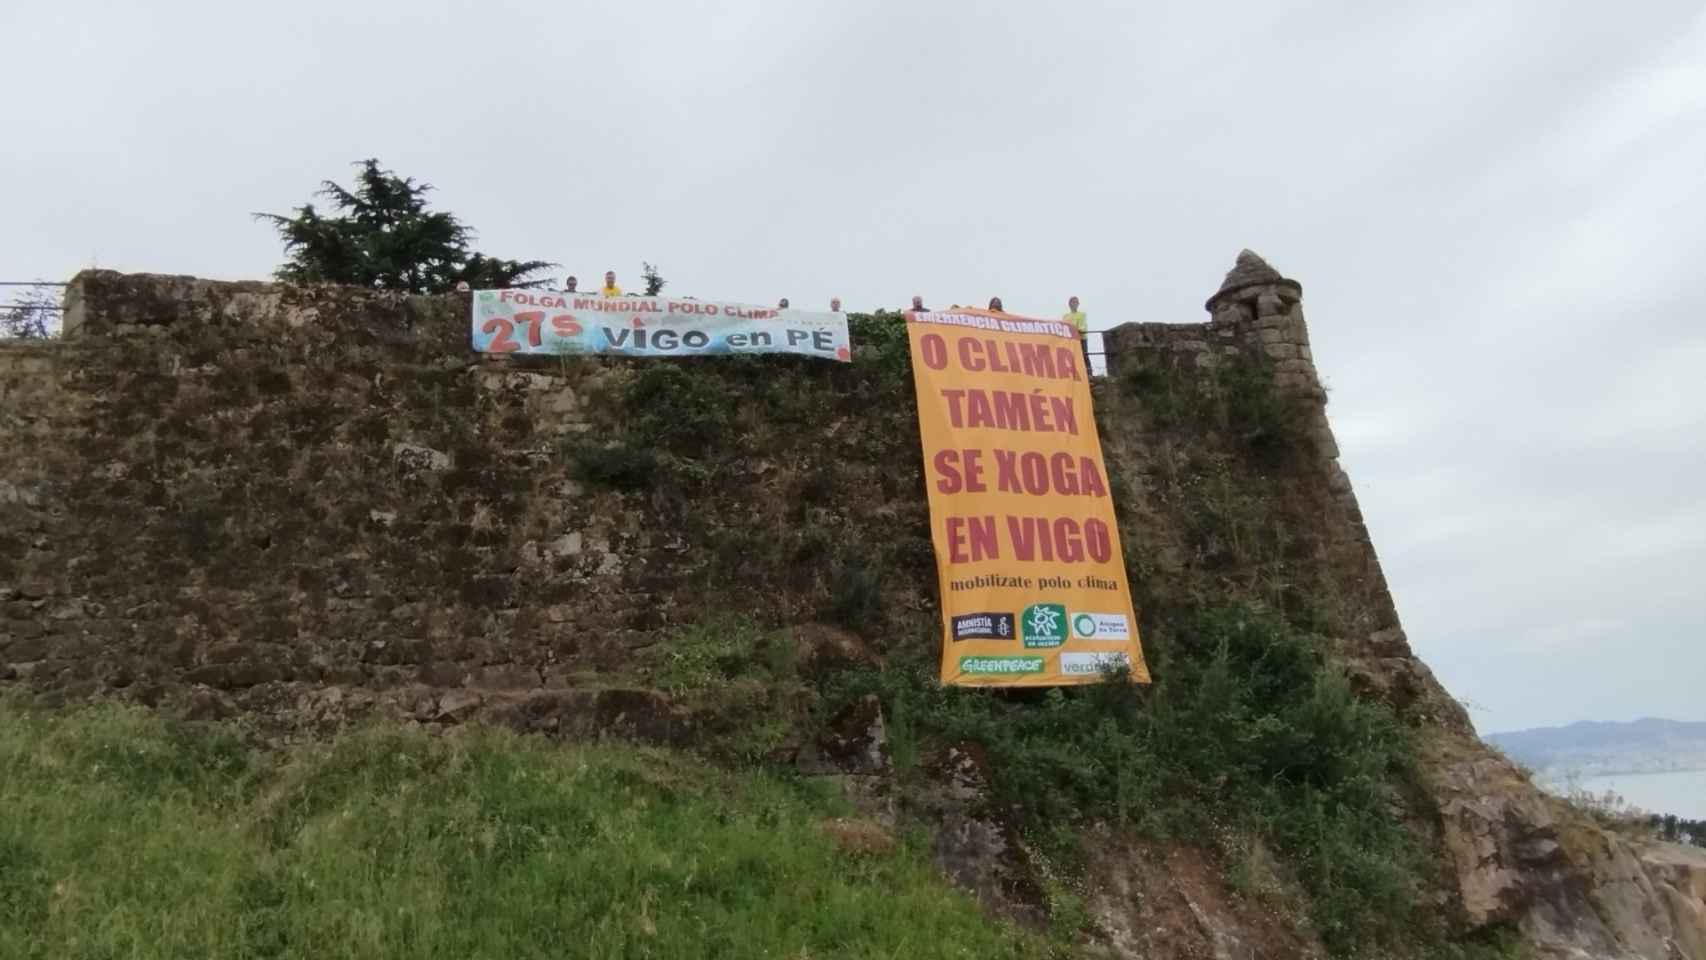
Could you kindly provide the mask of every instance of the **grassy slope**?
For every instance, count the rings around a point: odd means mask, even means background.
[[[185,731],[143,712],[107,707],[43,714],[0,702],[0,956],[9,957],[854,957],[1028,957],[1046,953],[1046,944],[988,921],[967,898],[947,888],[912,851],[845,854],[825,837],[819,825],[838,811],[835,801],[773,776],[722,773],[681,755],[627,746],[567,746],[475,728],[443,738],[383,727],[274,754],[245,746],[229,731]]]

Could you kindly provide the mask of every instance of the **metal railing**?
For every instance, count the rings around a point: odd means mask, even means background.
[[[8,309],[18,307],[23,307],[45,313],[64,313],[63,304],[31,303],[21,303],[9,300],[0,301],[0,309]],[[65,288],[69,285],[64,282],[32,281],[0,281],[0,287],[40,288],[49,287]]]

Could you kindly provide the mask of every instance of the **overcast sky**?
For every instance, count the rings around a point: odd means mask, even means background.
[[[1002,297],[1011,311],[1054,316],[1076,292],[1097,329],[1132,320],[1192,322],[1243,246],[1303,283],[1317,362],[1332,391],[1330,413],[1412,643],[1486,731],[1587,719],[1706,718],[1706,91],[1706,22],[1700,2],[1572,3],[1549,0],[1410,3],[1170,3],[946,4],[929,0],[704,4],[518,2],[60,3],[0,7],[7,142],[0,165],[0,279],[65,278],[82,267],[263,279],[281,257],[275,237],[250,211],[285,211],[367,155],[437,186],[436,202],[475,227],[488,254],[559,261],[585,279],[612,267],[629,283],[652,260],[680,293],[726,300],[897,307],[918,292],[932,305]]]

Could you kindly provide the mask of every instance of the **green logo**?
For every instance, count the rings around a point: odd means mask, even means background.
[[[1044,657],[1038,656],[967,656],[959,658],[959,671],[964,674],[993,675],[1016,674],[1033,674],[1043,672]]]
[[[1093,637],[1097,636],[1096,621],[1092,615],[1085,613],[1080,613],[1073,618],[1074,631],[1076,635],[1083,637]]]
[[[1048,603],[1038,603],[1026,607],[1021,618],[1021,634],[1023,648],[1050,648],[1062,646],[1066,638],[1066,610],[1062,604]]]

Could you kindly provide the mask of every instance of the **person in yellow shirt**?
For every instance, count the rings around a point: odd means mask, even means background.
[[[1087,314],[1080,309],[1080,302],[1078,296],[1070,296],[1068,303],[1069,310],[1062,317],[1063,322],[1070,324],[1076,329],[1080,338],[1086,379],[1090,376],[1092,370],[1088,346],[1088,327]]]
[[[607,271],[604,278],[604,285],[600,292],[603,297],[618,297],[622,295],[622,291],[617,285],[615,271]]]

